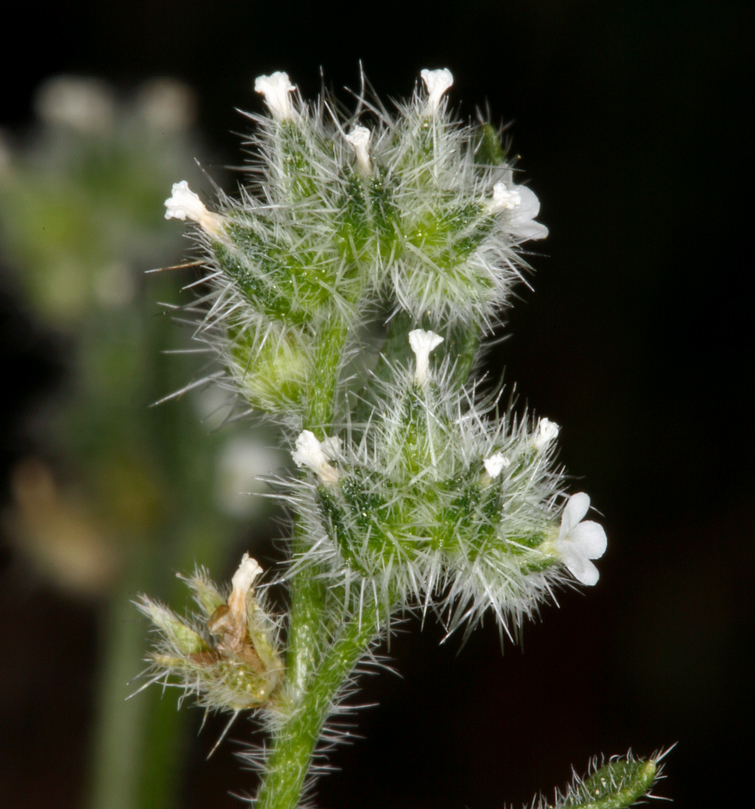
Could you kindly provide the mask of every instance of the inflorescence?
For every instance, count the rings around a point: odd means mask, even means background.
[[[293,552],[281,580],[315,582],[323,594],[322,646],[314,656],[331,672],[346,662],[327,664],[329,643],[336,652],[353,636],[369,651],[372,635],[362,638],[362,621],[379,614],[378,634],[397,611],[417,609],[438,615],[449,630],[468,632],[490,611],[509,637],[561,583],[595,584],[607,537],[601,526],[585,519],[591,502],[585,493],[566,494],[563,474],[554,461],[559,427],[550,419],[497,411],[494,397],[480,398],[471,379],[483,337],[491,333],[525,268],[522,244],[547,237],[534,192],[514,180],[514,169],[490,123],[462,124],[451,115],[446,95],[453,81],[449,70],[422,70],[422,86],[392,111],[362,92],[355,113],[343,118],[327,95],[306,103],[283,72],[257,78],[254,88],[263,95],[269,115],[255,115],[254,161],[237,200],[221,195],[211,211],[184,182],[174,184],[165,217],[191,221],[204,264],[203,297],[191,309],[202,313],[194,335],[217,354],[226,372],[225,382],[252,410],[276,417],[286,434],[299,475],[278,481],[278,490],[295,523]],[[157,626],[162,638],[151,660],[154,680],[176,679],[209,707],[230,710],[256,709],[279,716],[306,717],[301,682],[294,688],[283,664],[292,665],[276,619],[253,590],[259,567],[246,556],[225,595],[200,571],[188,580],[200,612],[185,620],[145,598],[141,606]],[[287,636],[297,633],[299,617],[291,612]]]

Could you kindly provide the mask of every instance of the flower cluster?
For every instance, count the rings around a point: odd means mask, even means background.
[[[590,506],[587,494],[566,495],[563,475],[554,462],[559,426],[549,419],[494,412],[497,396],[480,397],[468,381],[483,336],[495,323],[522,271],[521,244],[546,237],[535,193],[517,182],[489,124],[461,125],[450,116],[446,96],[454,80],[449,70],[423,70],[421,87],[392,113],[363,94],[352,117],[338,117],[328,97],[307,104],[283,72],[257,78],[254,88],[264,97],[269,116],[251,116],[258,126],[252,141],[257,156],[238,201],[222,196],[213,212],[181,181],[166,202],[166,217],[192,221],[207,264],[198,335],[220,354],[233,388],[254,410],[277,414],[289,440],[298,477],[282,481],[281,497],[296,523],[293,557],[280,577],[296,587],[323,586],[316,603],[298,617],[294,597],[287,653],[289,676],[283,688],[277,636],[269,621],[260,629],[251,618],[266,615],[251,592],[252,568],[239,572],[227,604],[200,575],[189,581],[207,609],[199,625],[188,626],[149,601],[143,607],[167,637],[154,663],[183,671],[209,703],[231,708],[268,706],[283,694],[295,702],[307,684],[300,674],[332,646],[334,671],[349,658],[340,653],[339,628],[350,626],[364,649],[375,637],[360,634],[371,620],[384,627],[395,610],[418,608],[439,615],[449,630],[470,631],[489,610],[509,637],[563,583],[595,584],[607,537],[599,525],[583,520]],[[316,630],[297,626],[320,610],[316,619],[334,635],[301,652]],[[227,688],[230,680],[245,683],[238,693]]]
[[[562,477],[553,467],[553,447],[558,428],[547,419],[518,421],[509,414],[490,422],[475,404],[473,394],[459,395],[446,368],[430,372],[430,354],[443,340],[431,331],[415,330],[408,335],[415,356],[414,369],[404,369],[397,382],[386,388],[384,405],[366,429],[344,441],[332,436],[319,441],[311,430],[300,433],[292,459],[311,473],[297,483],[294,499],[299,513],[306,521],[311,547],[296,561],[295,569],[310,565],[327,572],[331,586],[341,593],[346,611],[363,609],[365,599],[375,600],[389,612],[394,604],[428,606],[447,617],[450,631],[465,622],[468,632],[489,608],[495,612],[502,629],[511,634],[565,578],[564,567],[582,584],[595,584],[599,574],[590,559],[600,558],[606,547],[605,532],[594,522],[580,522],[589,508],[589,497],[580,492],[563,505]]]
[[[279,495],[293,522],[290,554],[275,581],[290,588],[285,651],[281,647],[277,623],[253,587],[261,568],[245,555],[226,597],[200,571],[189,580],[201,613],[186,621],[145,597],[140,606],[158,628],[161,639],[152,658],[151,680],[177,683],[210,708],[259,711],[271,739],[246,758],[263,773],[255,805],[265,809],[296,809],[319,751],[340,738],[326,723],[342,710],[362,661],[377,662],[373,652],[398,611],[436,614],[449,632],[468,633],[491,611],[502,633],[512,637],[559,585],[598,583],[596,561],[607,549],[604,529],[586,518],[591,503],[586,493],[566,494],[564,472],[554,464],[560,427],[549,419],[498,410],[499,388],[481,396],[470,378],[479,358],[481,340],[491,332],[523,271],[522,244],[547,237],[536,195],[516,177],[490,124],[462,125],[449,114],[450,70],[424,70],[413,96],[390,111],[363,91],[353,114],[344,117],[327,96],[306,103],[284,72],[256,78],[269,114],[249,116],[258,124],[251,143],[256,156],[238,200],[222,196],[211,211],[184,181],[174,184],[165,217],[192,222],[207,271],[196,284],[204,296],[189,309],[201,317],[194,336],[214,349],[225,368],[202,382],[223,379],[251,410],[274,414],[298,471],[277,479]],[[648,790],[656,768],[627,758],[590,773],[556,800],[558,806],[624,806]]]
[[[494,324],[524,266],[518,249],[524,241],[545,238],[548,229],[535,221],[540,206],[533,191],[514,182],[512,167],[502,155],[482,148],[490,138],[490,125],[463,126],[450,118],[445,97],[453,81],[449,70],[422,71],[423,88],[392,115],[376,101],[361,97],[358,112],[346,120],[338,119],[328,98],[305,104],[284,72],[258,78],[254,86],[264,97],[271,116],[251,116],[258,126],[252,144],[258,156],[239,200],[220,197],[217,213],[209,210],[184,182],[175,184],[166,205],[166,217],[194,221],[210,269],[206,316],[199,331],[220,353],[240,393],[254,408],[289,415],[305,413],[306,389],[320,382],[322,372],[317,337],[327,332],[329,340],[341,339],[376,309],[403,314],[442,333],[455,325],[486,330]]]

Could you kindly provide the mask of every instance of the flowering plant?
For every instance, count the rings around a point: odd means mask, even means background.
[[[275,616],[265,601],[259,564],[245,555],[228,591],[216,587],[202,569],[187,580],[200,611],[188,620],[144,597],[139,605],[159,629],[160,638],[151,661],[150,681],[176,684],[206,707],[233,713],[252,710],[269,735],[262,749],[246,754],[263,773],[255,805],[267,809],[294,809],[312,781],[313,758],[328,723],[354,688],[356,666],[369,660],[397,615],[434,613],[451,633],[469,634],[488,611],[493,613],[503,636],[514,637],[519,627],[560,585],[595,585],[607,537],[601,525],[584,519],[591,503],[586,493],[566,494],[564,474],[554,463],[558,426],[550,420],[496,410],[499,391],[483,396],[472,379],[484,344],[527,266],[521,245],[547,237],[534,192],[514,180],[514,168],[491,124],[462,125],[449,114],[446,94],[453,82],[449,70],[422,70],[422,86],[393,113],[362,91],[355,112],[344,120],[327,95],[307,104],[283,72],[257,78],[255,87],[264,97],[270,115],[253,115],[256,158],[239,199],[221,196],[211,212],[185,182],[174,184],[165,217],[192,221],[205,272],[196,337],[216,354],[225,371],[206,380],[227,385],[248,406],[279,421],[299,473],[274,483],[293,520],[288,562],[269,580],[286,583],[291,597],[288,616]],[[555,799],[558,806],[623,807],[647,793],[658,773],[659,754],[643,762],[628,756],[601,764]]]

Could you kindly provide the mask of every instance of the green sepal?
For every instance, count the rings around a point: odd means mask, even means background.
[[[238,386],[240,394],[256,409],[267,412],[286,412],[300,409],[308,382],[313,374],[311,359],[297,335],[292,331],[277,334],[270,334],[264,339],[260,339],[258,332],[251,329],[244,332],[229,329],[231,344],[229,352],[233,360],[230,371]]]
[[[398,213],[392,199],[392,187],[384,170],[376,166],[370,176],[365,178],[356,170],[350,171],[345,180],[346,193],[340,201],[340,216],[336,231],[336,244],[341,255],[351,262],[373,262],[388,261],[397,254],[398,230],[397,224]]]
[[[210,650],[210,646],[196,631],[192,629],[175,616],[170,610],[153,602],[145,601],[145,609],[154,624],[163,631],[172,644],[184,655],[196,654]]]
[[[476,201],[445,208],[446,202],[442,201],[437,211],[424,213],[418,220],[413,221],[405,236],[405,241],[422,251],[434,264],[443,269],[450,270],[463,265],[468,258],[483,242],[493,229],[494,218],[487,213],[483,204]],[[486,278],[474,278],[474,283],[487,287],[489,283]],[[418,270],[427,272],[424,264],[420,264]],[[409,261],[410,255],[407,251],[403,256]],[[463,273],[457,277],[457,283],[464,277]]]
[[[316,137],[310,126],[305,131],[306,121],[293,121],[287,120],[280,123],[280,137],[278,141],[283,172],[287,182],[286,190],[292,201],[300,201],[316,195],[318,188],[316,177],[318,173],[313,163],[312,151],[306,137]],[[324,142],[319,142],[320,150],[324,146]]]
[[[226,599],[220,594],[215,586],[210,582],[198,571],[195,575],[189,578],[179,577],[183,578],[189,588],[193,591],[195,600],[208,618],[214,613],[217,608],[226,603]]]
[[[479,130],[478,141],[476,152],[476,163],[484,165],[492,165],[497,166],[506,162],[507,154],[501,144],[499,133],[490,123],[483,123]]]
[[[341,273],[339,256],[335,248],[330,255],[313,247],[308,250],[305,244],[294,250],[291,245],[277,242],[272,235],[263,236],[246,224],[238,221],[226,227],[230,244],[216,239],[211,245],[218,265],[226,276],[231,279],[253,310],[263,313],[271,319],[299,325],[308,322],[316,313],[331,310],[335,302],[334,289],[338,296],[351,300],[357,294],[353,272]]]
[[[573,787],[564,801],[557,803],[557,809],[570,809],[577,806],[583,809],[623,809],[631,806],[640,798],[648,793],[657,775],[657,764],[655,760],[634,760],[626,758],[613,760]]]

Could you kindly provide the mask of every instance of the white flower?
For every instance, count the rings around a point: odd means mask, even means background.
[[[148,81],[140,90],[137,98],[138,112],[149,127],[161,133],[177,133],[186,131],[195,123],[197,112],[197,102],[194,93],[188,86],[177,80],[166,78],[156,78]]]
[[[164,202],[166,208],[165,219],[175,218],[184,221],[188,219],[197,223],[206,232],[216,234],[221,230],[223,220],[219,215],[211,212],[204,206],[197,194],[190,190],[186,180],[172,185],[172,196]]]
[[[228,600],[228,608],[220,608],[215,611],[208,622],[208,628],[212,634],[220,637],[217,646],[218,651],[224,654],[240,653],[247,641],[248,628],[247,611],[247,598],[254,582],[263,571],[257,561],[245,553],[239,566],[232,579],[232,591]]]
[[[484,460],[484,466],[487,473],[492,480],[498,477],[502,470],[510,465],[511,461],[501,452],[497,452],[488,458]]]
[[[539,421],[537,434],[533,437],[532,442],[535,449],[539,451],[543,449],[557,437],[560,429],[559,425],[546,418],[544,418]]]
[[[428,96],[426,110],[427,114],[434,116],[437,114],[443,94],[453,85],[453,75],[449,69],[446,68],[435,70],[422,69],[421,76],[427,90]]]
[[[371,167],[369,153],[369,146],[371,135],[371,131],[365,127],[357,126],[348,134],[344,137],[354,149],[357,159],[357,163],[364,174],[371,174]]]
[[[295,113],[290,94],[296,90],[296,86],[291,84],[287,72],[276,72],[268,76],[263,75],[256,78],[254,87],[255,91],[263,95],[274,120],[281,122],[295,118]]]
[[[505,210],[513,212],[508,223],[509,229],[513,236],[521,240],[536,240],[546,238],[548,234],[548,228],[534,220],[540,212],[540,203],[533,191],[526,186],[509,185],[504,182],[497,182],[493,190],[493,200],[487,204],[492,212]]]
[[[261,508],[260,498],[251,495],[266,488],[266,484],[261,480],[260,476],[279,466],[281,462],[281,457],[260,438],[236,435],[225,442],[218,452],[215,473],[215,503],[224,514],[237,518],[249,518]],[[223,423],[225,412],[222,408],[219,413],[215,405],[212,415],[221,417],[217,420]],[[219,398],[227,404],[222,395],[218,392]]]
[[[89,135],[103,134],[112,131],[116,112],[116,102],[112,91],[107,84],[97,79],[62,75],[47,79],[36,93],[35,106],[37,114],[46,124],[75,130],[78,134]]]
[[[425,384],[428,378],[429,360],[429,354],[442,342],[444,338],[430,331],[418,329],[409,333],[409,341],[416,358],[415,379],[419,384]]]
[[[245,553],[239,566],[232,579],[232,592],[229,598],[228,605],[238,620],[246,624],[246,602],[248,594],[255,580],[262,574],[263,570],[256,560]]]
[[[491,205],[492,210],[511,210],[521,205],[521,196],[517,187],[515,186],[509,189],[504,182],[499,182],[495,184],[493,191],[493,201]]]
[[[577,493],[570,498],[563,511],[559,536],[553,545],[562,562],[577,580],[586,585],[595,585],[599,578],[598,568],[589,560],[602,558],[607,546],[607,538],[603,527],[592,521],[582,521],[590,506],[590,497],[585,493]]]
[[[328,484],[337,482],[339,475],[338,471],[328,463],[328,459],[338,452],[340,444],[337,439],[327,438],[321,443],[311,431],[305,429],[297,438],[295,444],[296,448],[291,456],[298,467],[306,466],[314,472],[319,477],[321,482]]]

